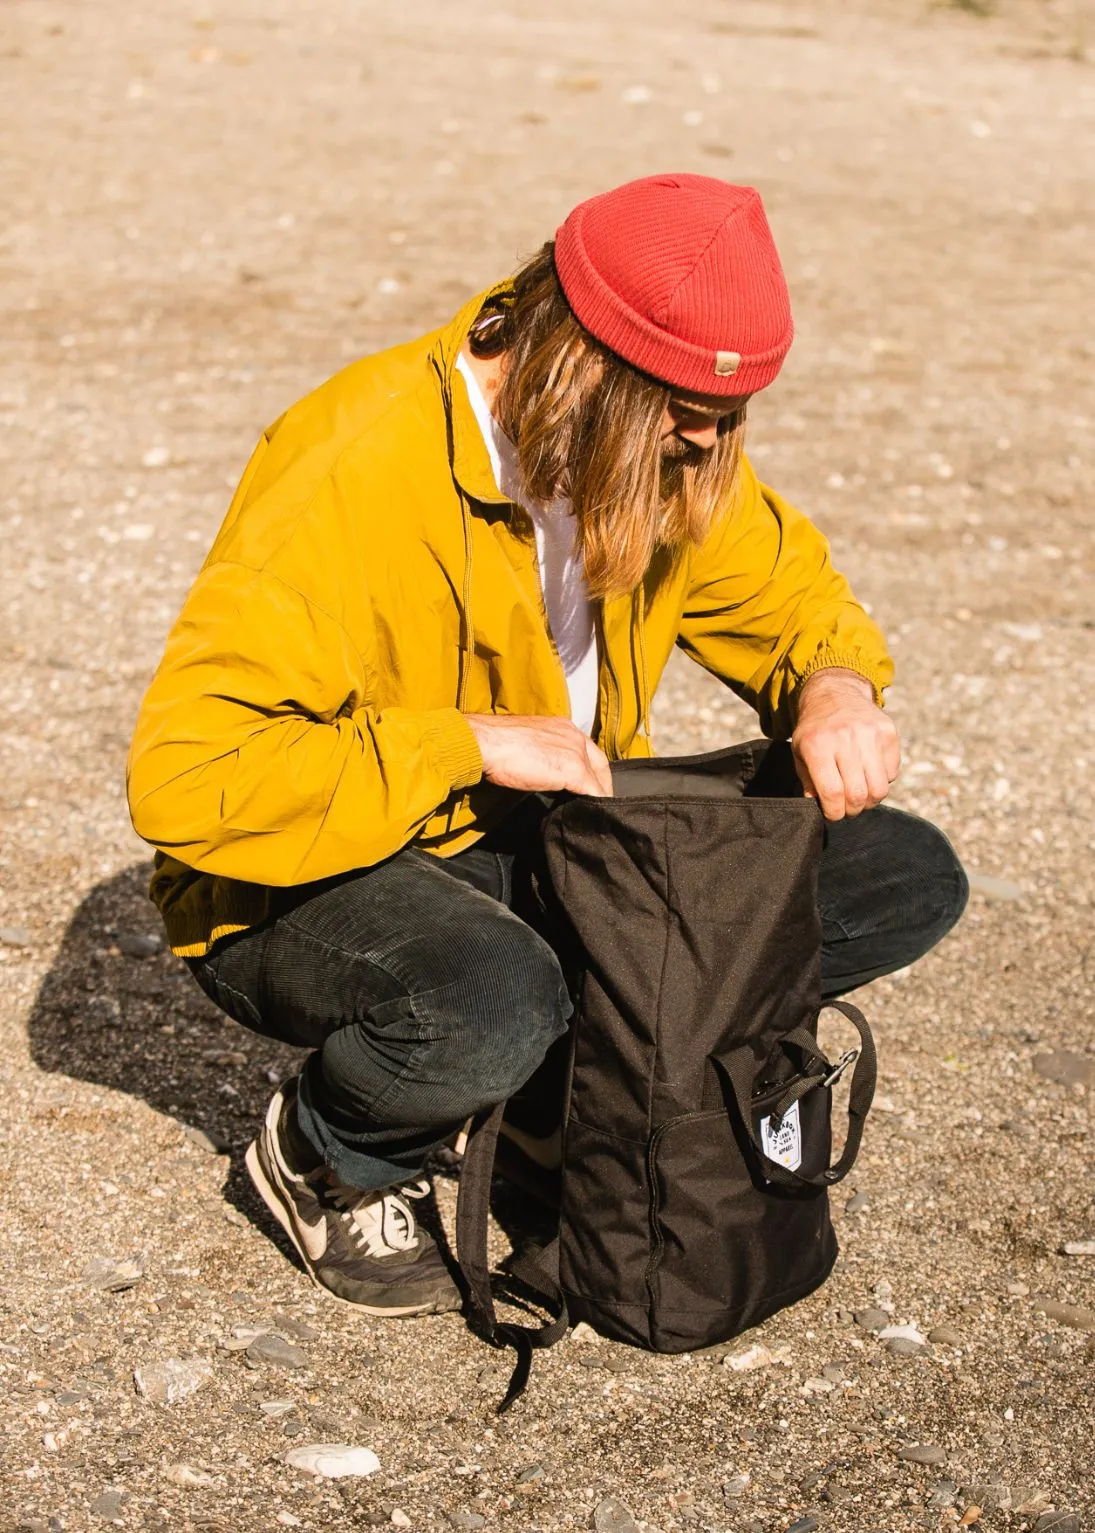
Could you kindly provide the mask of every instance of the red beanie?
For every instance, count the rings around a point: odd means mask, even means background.
[[[682,390],[709,395],[738,396],[762,389],[776,377],[792,341],[793,329],[787,287],[759,194],[753,189],[692,173],[641,178],[580,203],[556,232],[555,265],[567,299],[578,321],[608,348],[639,369]]]

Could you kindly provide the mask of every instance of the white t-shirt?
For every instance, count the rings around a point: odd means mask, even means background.
[[[575,549],[576,527],[569,500],[563,498],[546,505],[523,496],[516,449],[493,416],[468,360],[461,351],[456,364],[465,381],[470,402],[484,440],[498,489],[506,498],[523,507],[533,522],[543,596],[552,635],[566,674],[572,721],[587,734],[592,734],[598,703],[598,657],[594,614],[579,553]]]

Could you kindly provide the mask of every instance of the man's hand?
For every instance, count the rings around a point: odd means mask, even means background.
[[[483,758],[485,779],[498,785],[530,792],[566,791],[589,796],[612,796],[613,790],[609,762],[603,751],[570,720],[554,717],[493,715],[466,715],[467,721],[475,734]]]
[[[891,719],[875,704],[872,685],[853,671],[830,667],[811,674],[798,692],[797,720],[791,742],[798,774],[807,795],[817,798],[827,820],[838,820],[879,804],[887,795],[900,767],[900,746],[897,731]]]

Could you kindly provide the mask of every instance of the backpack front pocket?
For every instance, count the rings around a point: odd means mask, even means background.
[[[819,1286],[830,1272],[838,1250],[823,1189],[790,1192],[752,1178],[729,1112],[716,1110],[682,1116],[661,1126],[649,1146],[652,1249],[647,1275],[653,1349],[678,1353],[711,1344],[739,1334]]]

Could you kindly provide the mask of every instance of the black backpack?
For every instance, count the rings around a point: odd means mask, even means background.
[[[540,892],[544,922],[571,977],[575,1005],[564,1094],[558,1240],[511,1259],[500,1281],[541,1300],[554,1318],[540,1329],[497,1321],[486,1252],[490,1181],[505,1104],[481,1115],[470,1132],[461,1175],[456,1239],[472,1327],[495,1345],[516,1347],[519,1359],[502,1410],[525,1388],[533,1347],[550,1345],[581,1319],[612,1338],[660,1352],[679,1353],[725,1341],[814,1290],[827,1276],[838,1253],[826,1193],[854,1164],[876,1080],[874,1041],[860,1012],[846,1002],[831,1002],[856,1026],[861,1043],[832,1064],[818,1049],[821,937],[816,895],[823,822],[818,806],[801,792],[788,746],[760,741],[701,756],[613,764],[614,798],[568,798],[549,811],[541,825],[546,874]],[[840,1159],[831,1166],[830,1090],[853,1062],[848,1133]]]

